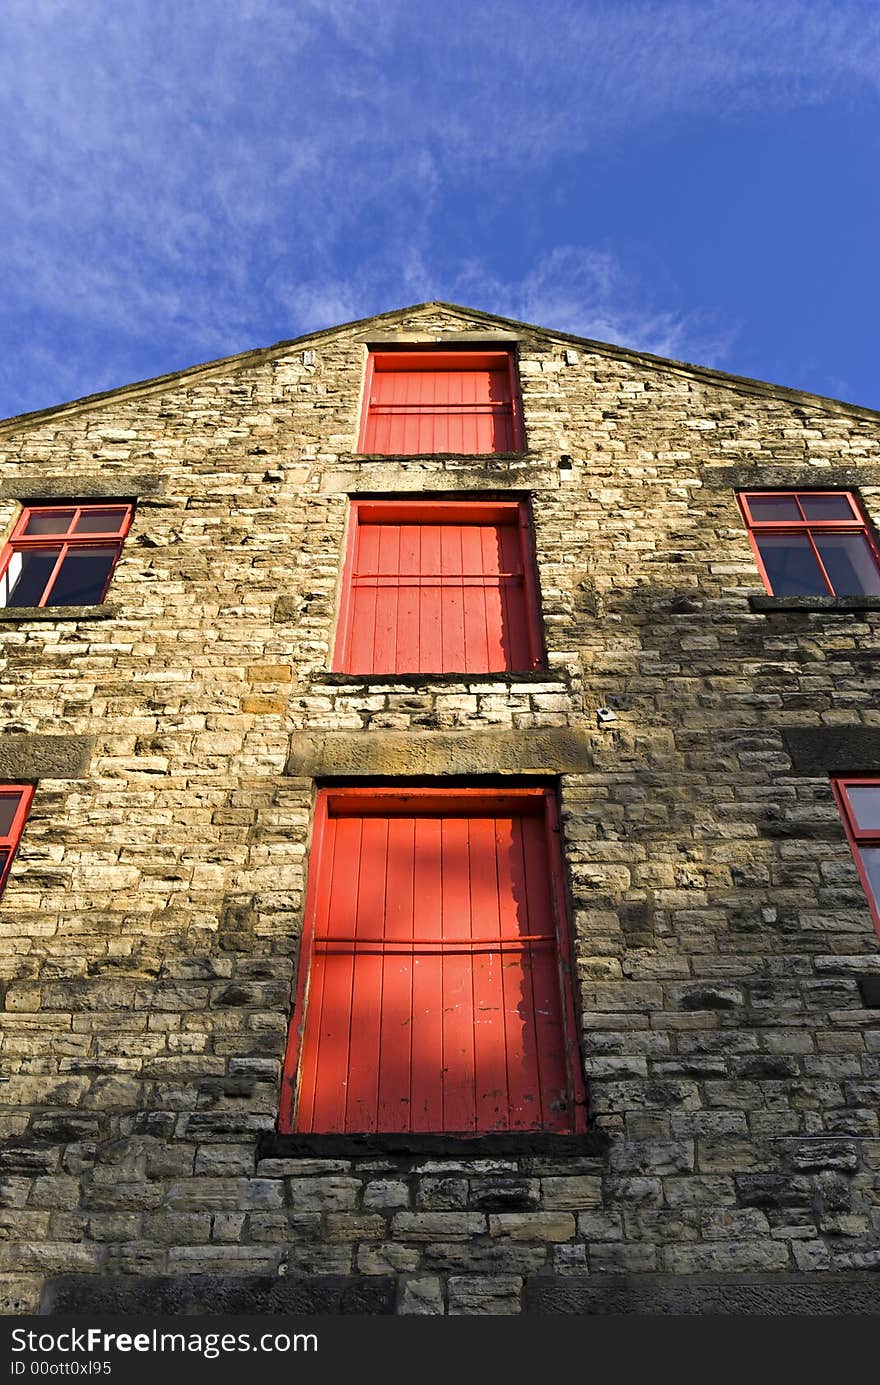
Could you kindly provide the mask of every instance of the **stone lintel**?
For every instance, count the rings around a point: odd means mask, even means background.
[[[0,500],[64,500],[81,499],[85,500],[126,499],[130,500],[142,495],[154,495],[164,488],[164,477],[139,473],[122,472],[96,476],[86,476],[73,473],[48,474],[43,471],[21,471],[0,481]]]
[[[755,490],[800,489],[851,489],[859,487],[880,487],[880,465],[865,465],[818,467],[803,463],[789,464],[775,463],[761,459],[760,464],[710,465],[701,468],[702,485],[708,489]]]
[[[776,596],[752,594],[748,598],[750,608],[756,612],[770,614],[777,612],[796,612],[830,614],[841,614],[880,611],[880,597],[863,595],[853,596]]]
[[[785,747],[791,759],[795,772],[815,776],[841,774],[880,774],[880,729],[857,726],[850,727],[806,728],[785,728],[781,733]]]
[[[44,1289],[39,1311],[42,1316],[61,1314],[108,1315],[229,1315],[394,1314],[396,1283],[390,1276],[300,1276],[194,1275],[142,1277],[131,1275],[67,1274],[49,1278]]]
[[[524,1312],[534,1314],[620,1315],[835,1315],[850,1316],[880,1313],[880,1275],[852,1272],[780,1272],[771,1274],[685,1275],[663,1274],[626,1275],[580,1274],[530,1276],[525,1283]]]
[[[298,733],[292,736],[285,773],[316,778],[330,777],[351,778],[379,776],[516,775],[554,775],[586,772],[590,767],[592,738],[587,732],[561,728],[516,731],[442,732],[418,732],[354,731],[319,733]]]
[[[7,782],[35,780],[40,778],[59,779],[77,779],[85,776],[93,752],[95,737],[87,735],[0,734],[0,779]]]

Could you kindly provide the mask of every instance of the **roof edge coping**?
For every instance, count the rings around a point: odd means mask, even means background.
[[[431,300],[316,330],[296,337],[166,373],[0,420],[0,437],[40,424],[53,417],[72,416],[109,401],[163,392],[186,380],[204,378],[230,370],[237,371],[268,361],[293,349],[326,339],[338,333],[359,329],[368,335],[361,337],[363,341],[379,340],[369,335],[373,325],[408,314],[429,312],[438,308],[482,320],[494,331],[499,324],[515,330],[512,335],[519,339],[523,334],[572,343],[595,353],[700,380],[736,391],[781,399],[872,421],[880,420],[880,410],[778,384],[656,355],[497,315],[440,300]]]

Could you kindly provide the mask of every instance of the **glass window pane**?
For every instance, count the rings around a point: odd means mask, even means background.
[[[102,600],[105,587],[117,555],[117,548],[108,546],[94,549],[72,549],[66,556],[47,602],[47,606],[97,604]]]
[[[867,831],[880,831],[880,785],[850,785],[846,786],[846,795],[854,821],[859,829]]]
[[[828,534],[814,533],[814,539],[836,595],[880,595],[880,570],[864,534]]]
[[[806,534],[774,535],[756,534],[755,539],[764,564],[773,596],[830,595]]]
[[[71,508],[32,513],[23,531],[25,535],[62,535],[68,532],[75,510]]]
[[[880,848],[867,848],[860,851],[860,855],[863,867],[868,880],[869,888],[875,907],[880,911]]]
[[[57,547],[53,549],[34,549],[14,553],[3,576],[0,600],[6,606],[30,607],[38,606],[61,550]]]
[[[858,517],[845,494],[820,494],[800,493],[798,497],[807,519],[816,521],[847,520],[852,521]]]
[[[21,576],[22,562],[20,553],[12,552],[8,563],[0,577],[0,605],[7,606],[9,602],[9,596]]]
[[[113,533],[118,532],[124,522],[126,511],[125,507],[115,508],[108,508],[97,510],[86,511],[81,514],[74,527],[74,533],[78,534],[89,533]]]
[[[7,838],[11,830],[15,814],[20,803],[21,793],[2,793],[0,797],[0,836]]]
[[[746,498],[749,511],[753,519],[758,522],[801,520],[802,517],[794,495],[774,495],[748,494]]]

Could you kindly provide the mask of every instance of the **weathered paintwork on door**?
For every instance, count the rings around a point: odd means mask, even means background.
[[[536,1130],[569,1133],[584,1128],[584,1097],[568,977],[569,941],[563,915],[552,794],[539,789],[498,792],[429,790],[321,792],[301,978],[286,1067],[281,1128],[312,1132],[474,1132]]]

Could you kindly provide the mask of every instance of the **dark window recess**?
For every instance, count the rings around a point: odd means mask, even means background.
[[[15,851],[21,836],[34,791],[31,785],[0,785],[0,893],[4,888]]]
[[[869,904],[876,929],[880,932],[880,779],[837,777],[831,780],[849,842]]]
[[[84,505],[64,507],[26,507],[19,518],[0,561],[0,606],[33,608],[58,606],[97,605],[103,600],[132,519],[132,505]]]
[[[739,500],[761,575],[770,594],[779,597],[880,595],[880,557],[868,531],[867,522],[851,492],[822,492],[740,493]]]

